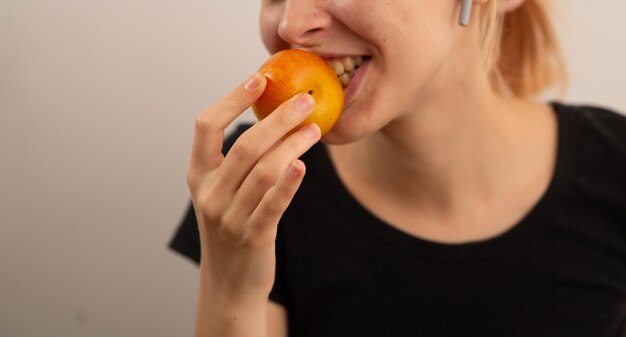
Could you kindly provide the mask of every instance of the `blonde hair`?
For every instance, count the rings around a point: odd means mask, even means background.
[[[567,86],[568,76],[560,46],[554,29],[550,20],[549,12],[552,8],[549,0],[527,0],[518,8],[504,15],[500,9],[503,0],[492,0],[486,4],[481,16],[481,27],[483,47],[485,51],[485,60],[489,75],[490,83],[498,93],[523,98],[530,98],[535,97],[547,90],[556,87],[560,89],[560,94],[564,93]]]

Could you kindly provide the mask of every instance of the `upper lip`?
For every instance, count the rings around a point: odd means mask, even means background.
[[[319,56],[325,59],[332,59],[348,57],[355,57],[362,56],[360,57],[365,57],[368,55],[362,54],[323,54],[315,53]]]
[[[340,58],[347,57],[359,57],[357,56],[365,57],[369,57],[369,55],[365,54],[342,54],[330,52],[326,52],[311,50],[301,49],[303,50],[311,52],[327,60]]]

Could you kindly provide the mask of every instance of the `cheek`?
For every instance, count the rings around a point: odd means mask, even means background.
[[[262,10],[260,17],[259,23],[260,27],[260,32],[263,44],[270,54],[273,54],[281,50],[289,48],[289,44],[282,40],[278,34],[278,26],[280,21],[280,17],[279,13],[275,13],[276,10],[272,11],[268,10]]]

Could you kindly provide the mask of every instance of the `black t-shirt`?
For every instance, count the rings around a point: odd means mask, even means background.
[[[276,281],[269,298],[285,306],[288,312],[289,332],[291,337],[471,336],[580,337],[622,337],[626,332],[626,118],[610,111],[597,108],[569,106],[553,103],[559,122],[558,161],[551,184],[539,202],[519,223],[503,234],[484,241],[462,244],[441,244],[414,237],[387,224],[374,216],[351,196],[339,179],[323,145],[319,143],[303,156],[308,170],[301,187],[279,224],[277,240],[277,264]],[[194,213],[191,208],[171,243],[171,247],[197,262],[199,258],[199,240]],[[228,148],[245,128],[239,128],[227,141]]]

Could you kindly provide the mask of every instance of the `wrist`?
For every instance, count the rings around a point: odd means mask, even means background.
[[[249,309],[259,307],[264,308],[267,304],[270,290],[262,288],[238,287],[231,282],[220,282],[206,275],[201,275],[200,280],[199,291],[202,298],[212,303],[217,307],[226,309],[239,310],[239,308],[245,308]]]
[[[230,337],[241,336],[264,337],[267,330],[266,320],[267,314],[267,300],[262,303],[259,301],[246,301],[218,292],[209,287],[201,286],[198,301],[196,325],[196,336],[208,336]]]

